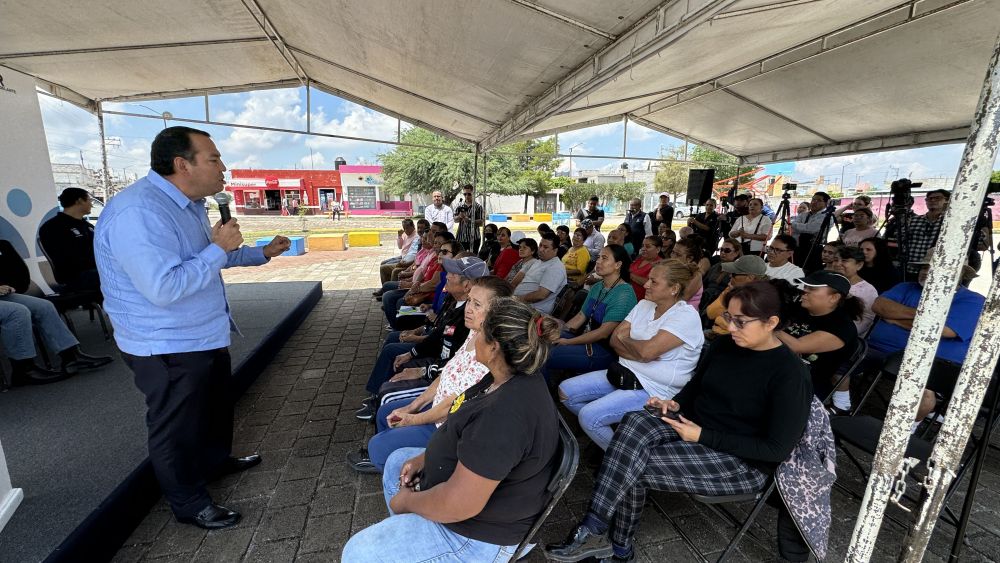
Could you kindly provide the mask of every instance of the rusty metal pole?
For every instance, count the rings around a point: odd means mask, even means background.
[[[954,478],[1000,354],[1000,278],[995,277],[959,376],[948,411],[928,462],[928,473],[923,484],[926,492],[916,524],[909,532],[900,555],[900,561],[919,562],[922,558],[944,504],[945,496]],[[955,194],[963,197],[960,204],[967,219],[962,226],[969,238],[976,228],[976,220],[997,155],[1000,134],[1000,39],[998,39],[988,71],[977,114],[956,181]],[[949,206],[956,202],[954,195]]]
[[[107,145],[107,141],[105,133],[103,106],[102,101],[97,101],[97,116],[99,132],[101,144],[102,170],[102,180],[104,191],[105,203],[113,196],[111,182],[108,164]]]
[[[916,316],[873,461],[872,470],[847,553],[847,562],[867,562],[871,558],[888,502],[898,500],[900,492],[893,493],[896,482],[905,478],[910,462],[904,465],[904,453],[910,437],[910,432],[938,345],[974,228],[997,149],[997,120],[1000,109],[1000,78],[996,73],[1000,43],[994,49],[953,192],[936,245],[930,269],[917,310]],[[919,559],[925,549],[921,548],[907,554]]]

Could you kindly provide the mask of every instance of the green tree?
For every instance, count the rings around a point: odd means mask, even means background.
[[[400,196],[412,193],[427,194],[440,190],[449,204],[458,194],[461,185],[473,182],[474,172],[474,155],[470,152],[456,152],[460,150],[469,151],[469,146],[459,142],[420,128],[415,127],[403,132],[400,142],[436,148],[415,147],[398,145],[388,152],[378,155],[383,167],[384,189],[387,193]]]
[[[999,183],[1000,183],[1000,170],[994,170],[992,173],[991,177],[990,182]]]
[[[641,197],[645,190],[646,185],[642,182],[629,182],[625,183],[590,184],[573,183],[565,187],[561,199],[567,209],[579,209],[592,196],[596,195],[605,204],[612,201],[625,202],[633,198]]]
[[[699,146],[697,146],[691,151],[689,159],[697,163],[692,167],[705,168],[715,168],[715,182],[734,177],[739,173],[748,172],[751,168],[747,166],[741,167],[738,164],[738,158],[729,154]],[[740,184],[750,183],[754,178],[754,174],[748,174],[740,178]]]
[[[558,154],[558,146],[555,137],[544,139],[533,139],[515,142],[505,145],[496,151],[489,153],[487,161],[487,181],[484,189],[486,193],[493,193],[503,195],[524,195],[524,213],[527,213],[528,201],[529,196],[539,198],[555,188],[553,182],[553,175],[559,165],[559,160],[552,155]]]
[[[681,201],[686,193],[690,165],[683,161],[683,148],[674,147],[663,157],[669,159],[660,163],[660,167],[654,178],[654,191],[658,193],[666,193],[672,196],[672,201]]]

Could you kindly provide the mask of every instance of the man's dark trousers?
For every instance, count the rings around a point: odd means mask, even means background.
[[[149,456],[162,491],[177,517],[193,517],[212,502],[205,485],[231,454],[233,427],[233,403],[229,391],[231,375],[231,359],[227,347],[214,350],[158,355],[143,357],[122,354],[126,363],[135,375],[135,384],[146,396]]]

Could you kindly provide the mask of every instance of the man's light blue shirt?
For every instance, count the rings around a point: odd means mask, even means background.
[[[211,241],[211,230],[204,199],[192,201],[174,185],[155,172],[150,173],[110,199],[102,213],[95,230],[95,255],[105,297],[104,308],[114,324],[116,341],[121,351],[138,356],[201,351],[227,347],[230,343],[230,330],[235,328],[230,315],[221,274],[221,268],[264,264],[267,260],[261,247],[243,247],[228,253]]]

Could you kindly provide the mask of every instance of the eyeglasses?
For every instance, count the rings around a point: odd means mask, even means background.
[[[448,255],[453,254],[452,251],[445,249],[441,249],[440,251],[439,249],[439,254],[444,255]]]
[[[790,249],[784,248],[779,248],[771,246],[768,246],[766,250],[770,253],[781,252],[786,252]]]
[[[735,252],[735,249],[723,248],[721,249],[720,250],[720,254],[729,254]]]
[[[465,195],[463,196],[469,197],[473,195],[473,193],[471,192],[467,192],[462,194]]]
[[[736,328],[742,330],[748,324],[755,321],[761,321],[761,319],[754,318],[748,319],[742,319],[734,317],[728,312],[723,312],[722,315],[723,320],[725,321],[727,325],[732,324]]]

